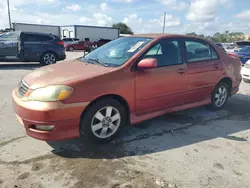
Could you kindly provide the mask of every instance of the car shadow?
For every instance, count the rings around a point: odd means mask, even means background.
[[[14,63],[16,64],[10,63],[12,64],[4,63],[0,63],[0,70],[33,70],[37,68],[41,67],[41,65],[37,63],[20,63],[22,64]]]
[[[250,124],[245,123],[250,120],[250,96],[246,95],[238,94],[230,98],[224,110],[216,111],[212,111],[206,107],[202,107],[174,113],[167,114],[157,118],[143,122],[134,126],[129,126],[125,128],[122,135],[114,141],[108,144],[90,144],[81,138],[70,140],[51,142],[47,143],[53,148],[52,152],[59,156],[67,158],[81,158],[104,159],[112,159],[121,158],[129,156],[137,156],[150,154],[174,149],[218,138],[221,138],[231,140],[238,142],[243,142],[247,141],[247,138],[237,136],[232,134],[248,130],[250,129]],[[220,146],[215,146],[219,149],[220,149]]]

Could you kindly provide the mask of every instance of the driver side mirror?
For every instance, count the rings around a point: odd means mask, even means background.
[[[157,68],[158,66],[157,60],[153,58],[146,58],[142,60],[138,63],[138,68],[140,69],[144,69]]]

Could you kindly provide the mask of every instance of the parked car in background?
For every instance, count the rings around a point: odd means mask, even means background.
[[[88,41],[78,41],[78,42],[71,44],[65,44],[65,47],[66,51],[82,50],[87,51],[85,52],[90,52],[91,50],[91,43]]]
[[[64,44],[73,44],[81,40],[77,38],[64,38],[62,39],[64,42]]]
[[[97,46],[98,47],[99,47],[111,41],[110,39],[99,39],[99,40],[95,42]]]
[[[232,52],[236,55],[235,56],[239,57],[243,65],[250,59],[250,46],[247,46],[239,49],[235,52]]]
[[[250,41],[239,41],[235,42],[234,52],[235,51],[236,52],[242,48],[248,46],[250,46]]]
[[[247,83],[250,83],[250,60],[248,60],[244,65],[241,70],[242,78],[243,76],[243,81]]]
[[[221,44],[223,43],[215,43],[216,45],[225,51],[225,49],[223,45]]]
[[[56,36],[48,34],[37,33],[29,32],[13,32],[0,36],[0,59],[11,59],[20,61],[33,62],[39,62],[43,65],[47,65],[56,63],[57,61],[64,60],[66,57],[65,52],[64,43],[61,39]]]
[[[239,58],[231,57],[213,43],[200,38],[182,35],[144,34],[127,37],[122,37],[94,50],[85,56],[70,62],[61,63],[38,69],[25,76],[13,91],[13,106],[19,120],[24,127],[28,135],[41,140],[54,140],[67,139],[82,136],[89,141],[107,142],[114,138],[127,124],[133,124],[167,113],[205,105],[210,105],[214,110],[222,109],[230,96],[237,92],[242,78],[240,73],[241,65]],[[39,105],[34,105],[37,100]]]

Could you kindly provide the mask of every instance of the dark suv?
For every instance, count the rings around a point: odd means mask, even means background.
[[[11,59],[20,61],[35,62],[39,62],[43,65],[47,65],[56,63],[57,61],[64,60],[66,57],[65,53],[64,42],[58,37],[53,35],[47,34],[28,32],[10,32],[0,36],[0,59]]]

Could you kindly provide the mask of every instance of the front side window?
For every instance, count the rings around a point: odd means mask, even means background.
[[[89,62],[98,63],[102,64],[106,66],[120,66],[122,65],[141,49],[152,40],[152,38],[138,37],[122,37],[124,38],[119,38],[110,42],[105,45],[98,48],[82,58],[82,61]]]
[[[185,41],[186,48],[187,52],[187,58],[188,62],[193,62],[202,61],[211,60],[212,58],[211,49],[209,44],[207,44],[195,41]]]
[[[3,42],[12,42],[17,41],[19,37],[19,33],[17,32],[8,32],[10,33],[5,33],[0,36],[0,41]]]
[[[180,50],[180,46],[178,41],[176,40],[174,40],[164,39],[157,44],[152,47],[147,53],[144,57],[145,58],[153,58],[157,60],[158,66],[159,67],[175,65],[181,64],[182,62],[182,60]]]

